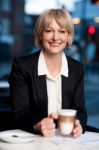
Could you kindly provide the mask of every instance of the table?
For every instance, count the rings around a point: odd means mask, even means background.
[[[71,137],[69,137],[63,136],[58,134],[60,133],[56,133],[56,135],[52,138],[46,138],[42,136],[38,135],[34,136],[37,138],[34,138],[32,142],[26,143],[22,144],[24,143],[15,144],[11,143],[7,143],[0,141],[0,150],[74,150],[72,149],[77,150],[99,150],[99,133],[89,132],[87,132],[80,137],[75,139]],[[12,130],[13,132],[15,131],[22,132],[24,131],[18,130]]]

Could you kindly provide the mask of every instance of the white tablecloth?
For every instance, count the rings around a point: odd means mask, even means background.
[[[71,137],[68,137],[57,134],[52,138],[46,138],[42,136],[37,135],[33,137],[33,141],[31,141],[27,143],[16,143],[18,144],[13,143],[9,143],[3,142],[4,141],[0,140],[0,150],[99,150],[99,133],[87,132],[81,136],[80,137],[75,139]],[[22,132],[24,133],[23,131],[19,130],[9,130],[14,133],[18,132],[18,133]],[[0,135],[2,133],[1,131]]]

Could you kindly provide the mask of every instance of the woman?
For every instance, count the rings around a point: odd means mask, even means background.
[[[64,49],[70,47],[72,43],[74,31],[73,26],[72,19],[68,12],[64,10],[60,9],[49,9],[42,13],[43,14],[39,17],[35,27],[35,33],[34,31],[35,38],[35,42],[40,51],[20,58],[15,58],[13,62],[12,69],[10,77],[10,90],[13,107],[14,112],[18,123],[20,128],[27,131],[35,133],[40,133],[46,137],[52,137],[55,133],[56,124],[54,120],[57,119],[57,113],[61,108],[65,109],[68,108],[77,110],[77,117],[74,128],[72,133],[73,137],[77,137],[81,135],[81,134],[85,132],[86,122],[87,119],[86,114],[84,98],[84,89],[83,82],[84,84],[83,78],[84,74],[83,73],[83,69],[82,65],[78,62],[69,57],[65,56]]]

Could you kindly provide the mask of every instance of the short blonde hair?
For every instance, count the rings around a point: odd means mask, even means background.
[[[50,26],[53,20],[54,19],[55,19],[59,26],[66,29],[69,34],[68,42],[67,43],[66,48],[69,48],[72,44],[74,34],[74,30],[73,21],[69,13],[68,12],[68,11],[61,9],[49,9],[45,11],[41,14],[43,15],[40,15],[36,23],[34,31],[34,39],[35,43],[38,48],[42,48],[42,44],[41,37],[42,32],[48,27]]]

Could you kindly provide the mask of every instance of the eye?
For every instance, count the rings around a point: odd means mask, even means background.
[[[51,29],[47,29],[46,28],[45,32],[49,33],[53,31]]]
[[[60,30],[60,33],[66,33],[66,30]]]

